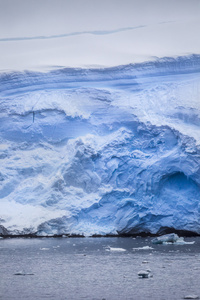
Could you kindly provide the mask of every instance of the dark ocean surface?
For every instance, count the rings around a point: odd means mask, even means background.
[[[195,241],[195,244],[175,245],[155,245],[151,243],[151,238],[123,238],[24,238],[0,239],[0,299],[33,300],[47,299],[58,300],[77,300],[81,299],[94,300],[138,300],[142,299],[165,300],[182,299],[186,296],[191,295],[200,296],[200,237],[184,238],[188,242]],[[138,271],[150,269],[153,277],[142,279],[138,278]]]

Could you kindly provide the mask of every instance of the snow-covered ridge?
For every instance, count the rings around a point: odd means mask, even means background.
[[[95,81],[95,85],[99,82],[108,81],[108,87],[110,83],[109,81],[119,80],[121,79],[125,81],[128,80],[153,76],[161,76],[186,74],[195,73],[200,71],[200,55],[191,55],[191,56],[172,58],[168,57],[147,62],[120,66],[108,68],[93,69],[69,68],[64,68],[51,71],[47,73],[25,71],[23,72],[0,73],[0,80],[1,84],[0,89],[1,93],[9,94],[13,92],[17,89],[16,93],[28,91],[54,88],[72,88],[83,87],[85,83],[89,82],[91,84]],[[135,82],[130,82],[131,86]],[[129,85],[129,82],[125,83]],[[120,88],[119,84],[118,88]]]
[[[71,233],[89,235],[94,234],[151,232],[156,233],[165,228],[172,228],[200,233],[200,119],[200,54],[186,57],[166,58],[144,63],[101,69],[60,69],[45,73],[35,72],[21,72],[1,73],[0,78],[0,127],[0,157],[1,161],[0,178],[0,224],[12,233],[22,233],[37,232],[38,235]]]

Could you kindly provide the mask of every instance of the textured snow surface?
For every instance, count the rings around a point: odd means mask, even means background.
[[[136,233],[145,232],[156,233],[166,227],[200,233],[200,59],[199,55],[183,57],[158,59],[157,61],[102,69],[60,69],[45,73],[35,72],[21,72],[1,73],[0,78],[0,157],[1,161],[0,176],[0,224],[12,233],[26,233],[35,232],[39,235],[66,234],[64,233],[91,235],[95,234]]]

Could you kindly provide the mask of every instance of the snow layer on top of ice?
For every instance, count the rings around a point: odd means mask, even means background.
[[[1,0],[0,19],[0,65],[1,71],[16,70],[47,70],[60,67],[79,67],[112,66],[146,61],[167,56],[176,56],[194,54],[200,54],[200,41],[198,37],[200,25],[200,8],[199,1],[193,0],[163,0],[159,1],[155,0],[84,0],[65,1],[61,0],[45,0],[41,1],[25,0]]]

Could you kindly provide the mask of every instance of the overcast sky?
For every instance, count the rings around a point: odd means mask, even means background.
[[[57,34],[61,34],[71,32],[83,30],[97,30],[114,29],[131,26],[149,24],[157,22],[172,21],[178,21],[182,20],[200,18],[200,0],[0,0],[0,38],[18,36]]]

